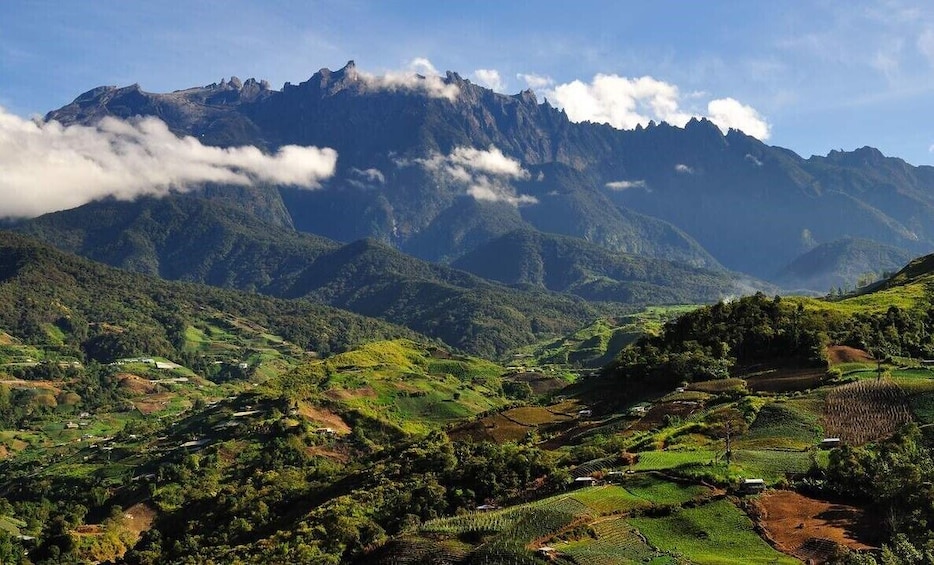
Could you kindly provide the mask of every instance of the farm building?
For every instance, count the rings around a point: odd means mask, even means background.
[[[819,447],[822,449],[830,449],[838,447],[842,444],[840,438],[832,437],[834,438],[825,438],[820,442]]]
[[[634,406],[629,409],[629,415],[634,416],[641,416],[645,414],[650,406],[647,404],[639,404]]]
[[[578,477],[574,479],[573,483],[575,487],[579,487],[594,486],[599,482],[596,478],[587,476],[588,477]]]
[[[481,512],[486,512],[498,509],[498,506],[490,504],[482,504],[484,505],[477,506],[475,510]]]
[[[578,416],[581,417],[587,417],[592,416],[592,410],[590,409],[582,409],[578,411]]]
[[[759,493],[765,490],[765,483],[763,479],[755,478],[751,479],[742,479],[740,483],[740,493],[749,494]]]

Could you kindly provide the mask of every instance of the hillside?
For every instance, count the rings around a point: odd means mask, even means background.
[[[619,311],[623,305],[594,305],[542,289],[510,289],[457,270],[421,261],[370,239],[344,245],[282,227],[273,226],[222,201],[179,195],[159,199],[145,198],[132,202],[112,201],[96,202],[68,211],[49,214],[19,225],[19,230],[71,251],[112,265],[168,278],[202,283],[289,298],[305,298],[399,324],[462,349],[490,355],[569,331],[607,311]]]
[[[528,353],[521,371],[453,352],[395,327],[321,306],[159,280],[91,263],[14,234],[0,234],[0,519],[0,559],[16,563],[25,553],[32,563],[115,561],[134,565],[197,562],[390,563],[614,562],[787,563],[879,548],[900,552],[927,543],[931,532],[912,518],[892,524],[879,516],[929,516],[930,425],[934,419],[934,377],[921,361],[934,354],[927,257],[912,263],[883,289],[838,301],[752,296],[700,308],[652,309],[626,319],[602,320],[534,355],[553,354],[546,368]],[[603,356],[624,347],[609,371],[573,381],[569,363]],[[743,478],[761,478],[765,494],[745,493]],[[843,444],[818,448],[825,437],[838,437]]]
[[[845,238],[861,238],[917,255],[934,247],[931,191],[934,168],[913,166],[869,148],[805,159],[781,147],[772,147],[734,130],[725,134],[707,120],[692,120],[683,128],[660,124],[625,132],[594,123],[571,123],[563,112],[525,92],[512,96],[497,94],[449,72],[439,83],[456,91],[456,97],[429,97],[423,89],[379,89],[351,63],[337,71],[323,69],[304,82],[275,90],[260,81],[230,81],[164,94],[144,93],[138,86],[96,88],[46,117],[66,123],[92,123],[104,116],[158,115],[174,131],[222,146],[252,144],[271,151],[287,143],[335,148],[339,156],[337,174],[319,191],[278,187],[290,219],[298,229],[341,241],[372,237],[429,260],[454,260],[486,241],[519,228],[579,237],[610,250],[748,273],[768,279],[807,250]],[[509,174],[483,169],[482,158],[511,160]],[[477,199],[470,186],[495,187],[493,194]],[[840,275],[860,268],[842,259]]]
[[[913,255],[904,250],[866,240],[848,238],[819,245],[798,257],[776,274],[773,280],[785,288],[793,288],[825,293],[827,289],[854,288],[865,282],[881,278],[884,273],[890,273],[899,269],[910,261]]]
[[[722,271],[693,267],[680,263],[621,253],[615,253],[581,239],[526,230],[508,233],[486,243],[452,263],[453,267],[474,273],[485,278],[509,284],[525,284],[576,295],[591,301],[610,301],[643,305],[691,303],[715,301],[727,296],[750,292],[752,281],[742,285],[739,276]],[[761,287],[769,288],[767,284],[760,283]]]
[[[77,355],[85,354],[103,361],[142,355],[178,355],[182,350],[188,325],[202,316],[219,315],[237,317],[266,328],[304,349],[322,352],[344,350],[350,346],[374,339],[417,335],[410,330],[308,301],[290,301],[198,285],[169,282],[104,266],[57,250],[16,234],[0,231],[0,327],[29,342],[59,345]]]

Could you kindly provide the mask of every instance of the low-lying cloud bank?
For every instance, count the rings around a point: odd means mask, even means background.
[[[186,191],[205,183],[244,185],[271,183],[314,189],[336,172],[337,152],[329,148],[284,146],[271,156],[252,146],[225,148],[206,146],[191,136],[178,137],[158,118],[143,118],[126,121],[108,117],[93,127],[27,120],[7,112],[0,106],[0,217],[33,217],[45,213],[72,208],[106,196],[128,200],[143,195],[164,195],[173,190]]]
[[[420,92],[432,98],[443,98],[453,102],[457,99],[461,89],[455,84],[445,83],[439,72],[427,58],[420,57],[412,60],[408,65],[408,69],[389,71],[379,75],[373,74],[362,71],[357,71],[357,77],[367,83],[370,88],[389,91],[406,90]]]
[[[529,195],[519,195],[511,185],[510,181],[530,179],[530,173],[522,167],[520,162],[505,155],[494,145],[485,150],[462,146],[454,148],[449,155],[434,153],[425,158],[397,162],[400,166],[417,165],[438,176],[440,180],[464,187],[466,194],[478,200],[509,203],[514,206],[538,203],[538,199]]]

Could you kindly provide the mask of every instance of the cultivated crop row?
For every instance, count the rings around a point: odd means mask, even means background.
[[[888,380],[880,379],[864,379],[837,387],[830,392],[826,398],[822,423],[826,434],[831,437],[838,437],[849,444],[858,445],[888,437],[900,426],[911,420],[907,397],[898,385]]]

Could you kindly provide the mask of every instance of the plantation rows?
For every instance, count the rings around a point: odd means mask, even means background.
[[[912,420],[906,396],[899,386],[887,380],[865,379],[839,386],[832,390],[828,395],[825,402],[823,424],[824,430],[829,437],[838,437],[849,444],[858,445],[888,437],[900,426]]]
[[[593,524],[597,539],[586,539],[568,544],[562,551],[572,557],[579,563],[586,563],[590,565],[613,565],[623,562],[647,562],[661,555],[647,545],[635,529],[622,518],[617,518]]]
[[[454,549],[445,544],[441,544],[426,540],[400,540],[394,544],[390,555],[376,561],[375,565],[408,565],[420,563],[425,563],[429,558],[431,563],[456,563],[461,562],[468,556],[468,552],[460,548]]]
[[[571,470],[571,475],[576,478],[589,476],[596,472],[611,466],[619,461],[616,456],[611,456],[588,461],[581,464]]]

